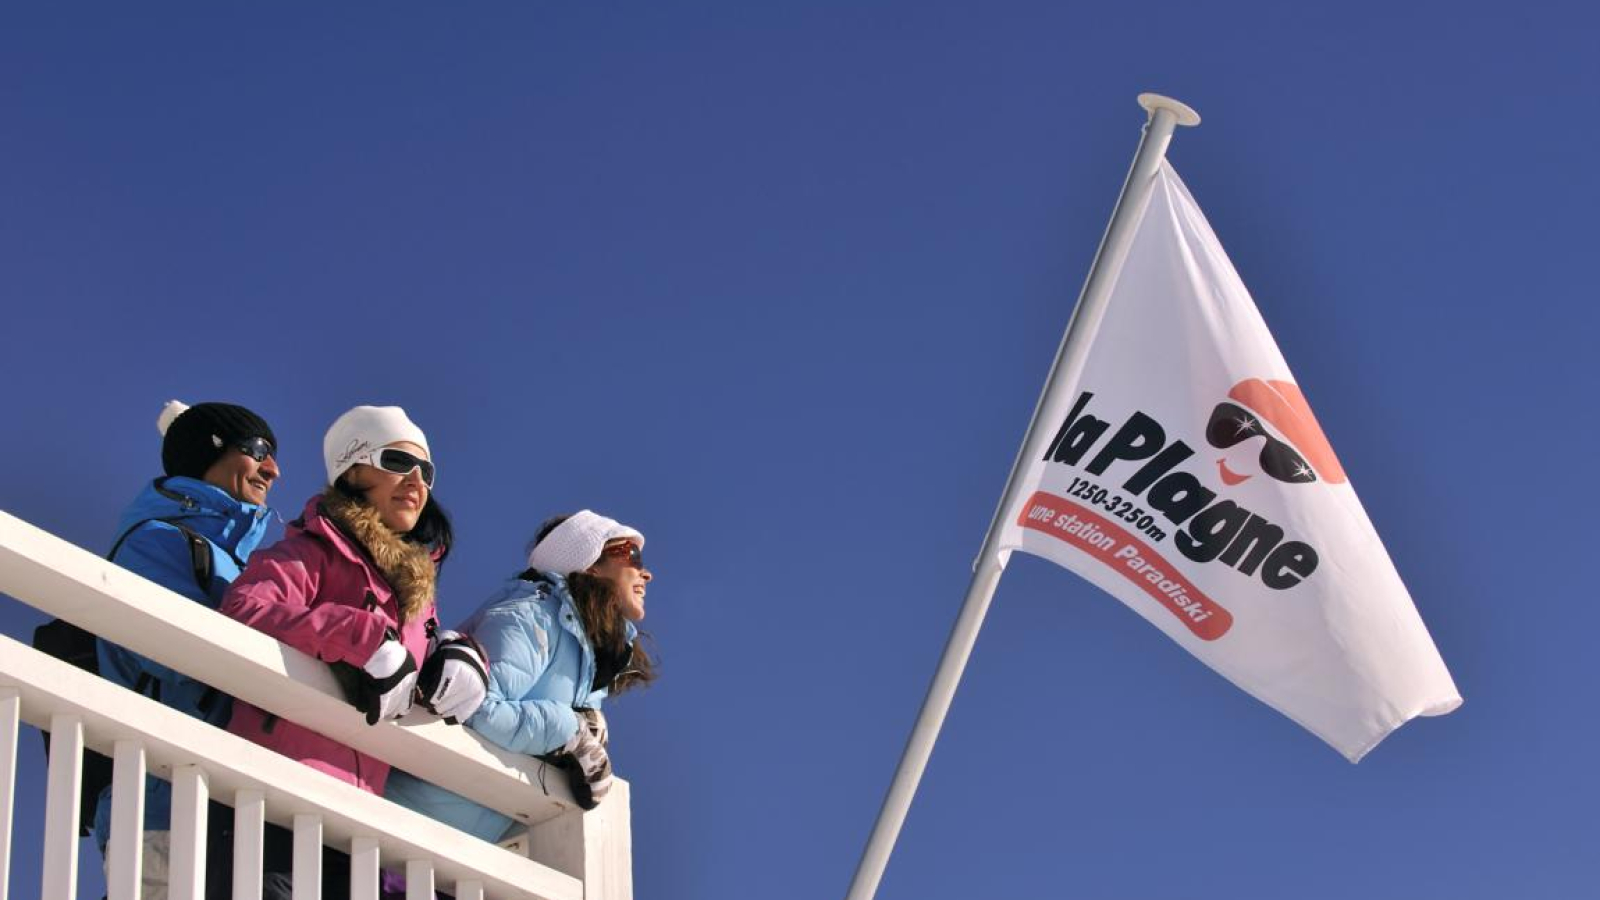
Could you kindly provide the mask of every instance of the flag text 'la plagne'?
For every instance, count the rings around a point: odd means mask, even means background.
[[[1143,463],[1122,482],[1122,489],[1179,529],[1171,535],[1174,546],[1187,558],[1198,563],[1219,563],[1246,576],[1257,576],[1265,587],[1279,591],[1293,588],[1315,572],[1319,559],[1315,549],[1302,541],[1286,540],[1283,529],[1260,515],[1204,486],[1194,474],[1176,468],[1195,452],[1180,439],[1168,443],[1163,425],[1147,414],[1136,410],[1108,439],[1103,440],[1111,424],[1084,412],[1094,394],[1082,391],[1044,455],[1044,461],[1076,467],[1091,450],[1097,450],[1082,469],[1091,475],[1105,475],[1111,468]],[[1163,539],[1167,536],[1156,528],[1141,529],[1152,537]]]

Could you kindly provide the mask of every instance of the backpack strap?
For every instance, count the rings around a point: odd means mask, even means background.
[[[138,522],[126,529],[114,544],[106,558],[114,562],[116,555],[128,538],[136,531],[151,523],[169,524],[183,534],[189,545],[193,577],[202,594],[209,594],[214,571],[213,549],[223,551],[240,568],[244,568],[244,562],[231,551],[217,545],[176,518],[153,517]]]
[[[189,545],[193,575],[202,595],[208,595],[214,573],[213,549],[224,551],[241,570],[245,564],[236,554],[214,543],[176,518],[149,518],[134,524],[119,537],[106,559],[114,561],[117,552],[133,532],[155,521],[172,526],[184,535]],[[229,697],[208,684],[197,704],[202,718],[209,719],[219,702]],[[132,690],[161,702],[161,683],[152,678],[148,671],[141,671]]]
[[[211,550],[212,543],[185,525],[174,522],[170,524],[178,528],[188,540],[194,577],[202,592],[209,592],[211,580],[214,573],[214,560]]]

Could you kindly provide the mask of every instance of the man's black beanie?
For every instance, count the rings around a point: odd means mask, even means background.
[[[179,413],[166,428],[162,450],[163,467],[167,475],[200,478],[227,449],[251,438],[263,437],[277,450],[276,439],[266,421],[245,407],[223,403],[207,402],[193,405]]]

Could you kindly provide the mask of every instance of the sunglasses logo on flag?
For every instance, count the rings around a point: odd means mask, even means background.
[[[1205,437],[1210,446],[1223,450],[1239,447],[1255,449],[1254,438],[1263,438],[1254,462],[1265,475],[1286,483],[1307,483],[1321,480],[1334,484],[1345,483],[1345,474],[1298,386],[1290,382],[1252,378],[1238,383],[1229,392],[1228,399],[1215,407],[1206,426]],[[1236,453],[1217,459],[1220,480],[1227,486],[1236,486],[1254,476],[1251,472],[1237,471],[1228,464],[1229,456],[1240,462]]]

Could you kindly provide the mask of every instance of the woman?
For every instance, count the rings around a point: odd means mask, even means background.
[[[282,541],[256,554],[226,594],[220,611],[332,665],[356,705],[365,712],[369,725],[408,713],[434,622],[436,573],[451,549],[453,527],[432,493],[435,471],[425,434],[397,407],[360,406],[342,415],[326,433],[323,449],[330,487],[311,498]],[[367,791],[381,795],[390,768],[387,763],[240,701],[229,724],[229,730]],[[292,841],[289,831],[270,828],[265,855],[269,897],[277,882],[287,893]],[[481,700],[483,685],[451,678],[452,696],[422,696],[429,709],[466,718]],[[324,879],[328,896],[344,896],[348,890],[348,857],[330,850],[325,856]]]
[[[511,580],[462,625],[461,630],[481,643],[491,662],[487,696],[466,726],[509,751],[545,757],[568,772],[575,798],[587,809],[599,804],[609,787],[611,777],[605,723],[599,709],[607,696],[646,684],[654,678],[652,661],[639,644],[636,624],[644,618],[646,587],[654,576],[642,563],[643,535],[637,530],[587,510],[548,521],[538,531],[528,559],[529,568]],[[490,842],[502,839],[514,819],[397,770],[385,791],[388,798]]]

